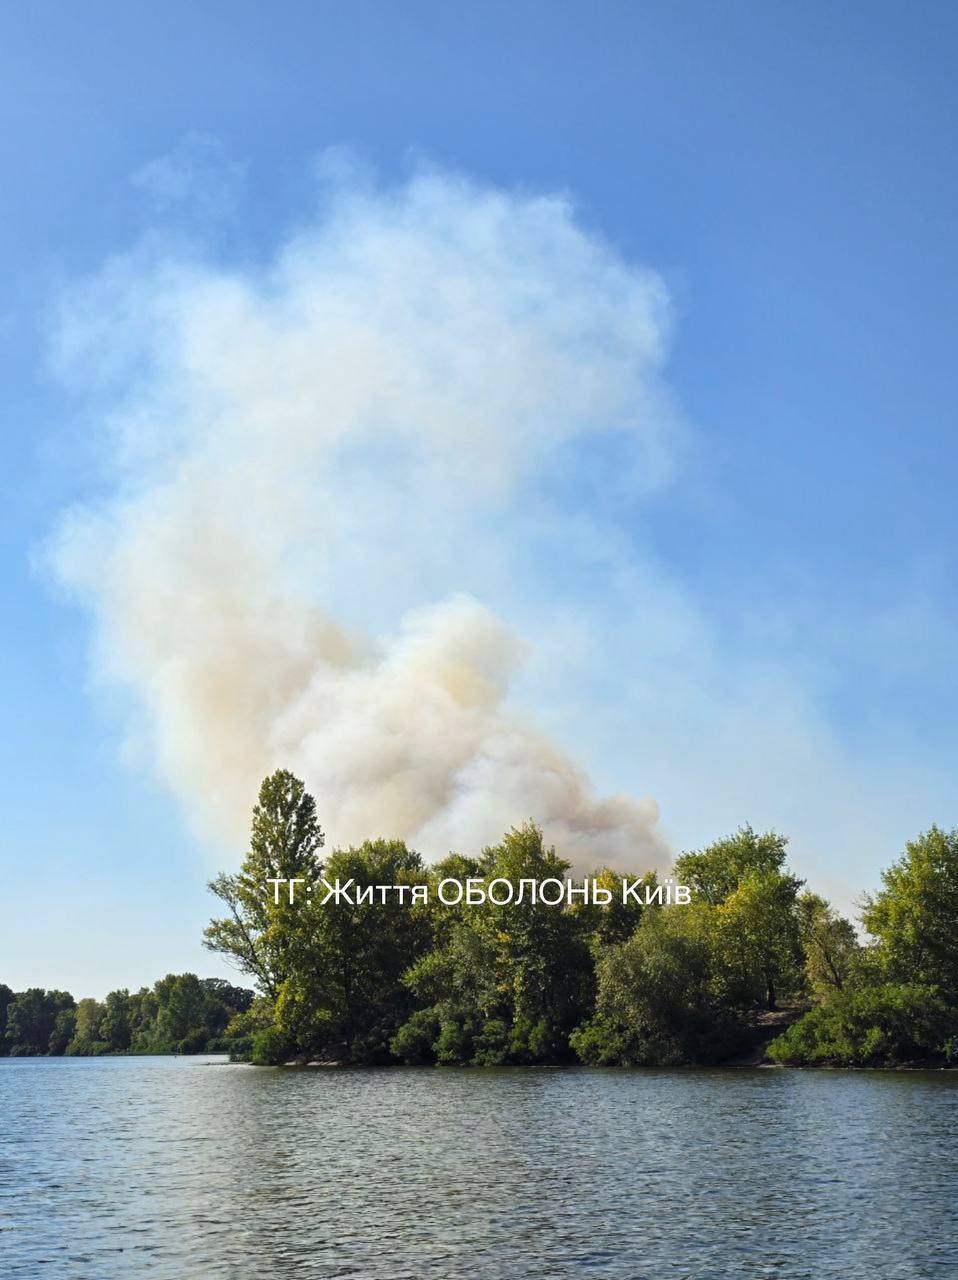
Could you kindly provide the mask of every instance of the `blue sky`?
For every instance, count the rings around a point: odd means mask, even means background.
[[[317,158],[331,147],[350,147],[387,191],[423,163],[519,201],[541,191],[568,194],[577,227],[624,263],[656,271],[671,299],[669,354],[660,376],[675,413],[669,480],[640,495],[615,485],[619,446],[601,435],[572,443],[563,478],[550,480],[552,501],[602,539],[594,558],[569,528],[561,532],[562,572],[525,531],[522,590],[507,588],[480,562],[435,583],[437,594],[466,589],[539,645],[515,688],[515,699],[589,768],[599,790],[653,795],[672,847],[697,845],[744,820],[791,832],[796,866],[846,907],[920,826],[954,823],[956,612],[955,395],[956,17],[950,5],[621,4],[349,5],[61,6],[39,3],[0,16],[0,272],[0,422],[6,457],[0,527],[3,698],[0,980],[96,993],[186,968],[219,972],[197,943],[210,906],[202,885],[212,870],[236,857],[210,837],[150,755],[149,724],[129,747],[138,693],[91,681],[89,610],[68,599],[38,559],[67,507],[116,491],[96,425],[104,402],[53,369],[60,300],[133,245],[190,238],[207,271],[254,271],[315,214]],[[190,155],[189,137],[205,138],[182,202],[148,177],[157,157]],[[341,616],[374,630],[392,625],[389,606],[337,599]],[[412,585],[396,611],[419,602]]]

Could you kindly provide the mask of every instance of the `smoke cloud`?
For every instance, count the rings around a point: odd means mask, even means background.
[[[672,425],[658,377],[668,337],[668,298],[657,276],[633,267],[580,225],[566,199],[488,190],[444,173],[427,172],[387,191],[348,177],[330,184],[312,224],[289,235],[268,262],[228,269],[170,249],[154,234],[70,294],[59,317],[60,372],[87,395],[107,445],[104,494],[65,516],[51,545],[55,572],[92,611],[98,676],[125,690],[159,771],[208,834],[242,842],[258,781],[281,764],[299,773],[314,793],[332,844],[382,834],[404,837],[432,857],[493,842],[509,824],[531,817],[576,865],[663,866],[668,856],[651,800],[600,796],[571,749],[551,740],[523,708],[516,687],[537,659],[535,628],[503,615],[498,603],[532,591],[543,530],[562,525],[562,495],[591,443],[628,461],[630,485],[644,493],[668,478]]]

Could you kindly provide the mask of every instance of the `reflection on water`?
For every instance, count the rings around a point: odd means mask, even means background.
[[[637,1280],[754,1278],[878,1280],[958,1279],[958,1078],[951,1073],[727,1072],[609,1072],[584,1070],[259,1070],[206,1059],[143,1058],[86,1060],[0,1059],[0,1275],[20,1277],[314,1277],[408,1278],[597,1276]]]

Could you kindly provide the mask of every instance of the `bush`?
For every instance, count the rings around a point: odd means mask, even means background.
[[[281,1029],[275,1026],[271,1026],[256,1033],[253,1037],[251,1060],[255,1065],[280,1065],[296,1055],[296,1046],[291,1037]]]
[[[444,1065],[463,1065],[471,1062],[474,1050],[473,1027],[458,1018],[451,1018],[443,1022],[435,1046],[437,1061]]]
[[[74,1038],[68,1045],[65,1051],[66,1056],[104,1056],[111,1053],[111,1047],[108,1042]]]
[[[827,1002],[809,1012],[769,1045],[768,1054],[773,1061],[787,1065],[884,1066],[947,1058],[947,1043],[958,1029],[958,1014],[943,1001],[935,987],[890,984],[836,992]]]
[[[440,1019],[433,1009],[424,1009],[416,1012],[403,1024],[393,1037],[390,1045],[392,1053],[403,1062],[410,1065],[423,1065],[436,1062],[435,1044],[440,1030]]]
[[[521,1028],[514,1028],[510,1037],[510,1028],[503,1019],[491,1018],[485,1021],[475,1038],[472,1064],[479,1066],[500,1066],[510,1062],[515,1054],[523,1051]]]
[[[387,1017],[356,1036],[347,1059],[357,1065],[370,1066],[387,1065],[395,1061],[391,1049],[391,1041],[395,1032],[395,1022],[391,1017]]]

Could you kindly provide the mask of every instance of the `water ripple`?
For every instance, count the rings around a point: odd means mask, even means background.
[[[958,1280],[958,1079],[951,1073],[723,1072],[606,1072],[585,1070],[259,1070],[199,1059],[145,1058],[72,1060],[0,1059],[0,1275],[108,1280],[118,1277],[354,1277],[360,1280],[552,1279],[583,1274],[615,1280],[833,1280]]]

